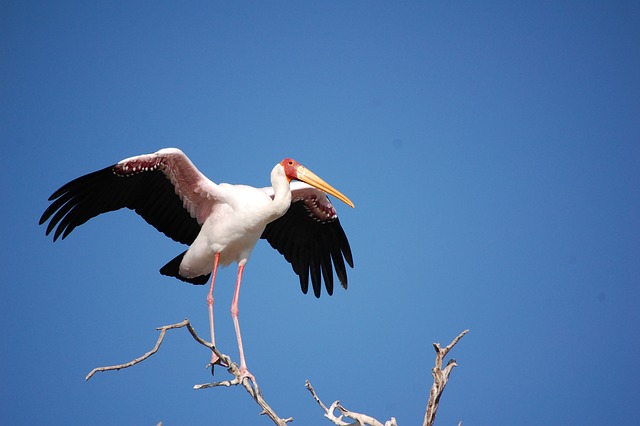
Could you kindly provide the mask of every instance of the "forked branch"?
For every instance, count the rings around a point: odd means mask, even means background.
[[[273,422],[279,426],[284,426],[293,420],[292,418],[284,419],[280,418],[264,399],[255,378],[241,375],[238,365],[230,359],[230,357],[218,351],[215,346],[199,337],[187,318],[185,320],[179,323],[159,327],[160,334],[154,348],[140,357],[126,363],[111,366],[99,367],[94,369],[86,376],[85,380],[89,379],[97,372],[118,370],[130,367],[139,363],[145,360],[157,352],[165,337],[167,330],[186,327],[194,339],[199,343],[213,351],[220,359],[223,365],[227,367],[227,371],[234,376],[233,380],[223,381],[193,386],[195,390],[221,386],[230,387],[228,386],[242,385],[256,402],[263,409],[260,414],[264,414],[271,418]]]
[[[389,426],[397,426],[396,419],[393,417],[384,424],[372,417],[367,415],[350,411],[344,408],[336,399],[329,408],[320,400],[310,382],[307,380],[304,385],[310,392],[315,401],[319,404],[325,413],[324,416],[338,426]],[[347,422],[343,420],[343,416],[354,421],[355,422]],[[342,413],[338,416],[334,415],[336,409]]]
[[[442,368],[443,360],[448,353],[469,330],[466,330],[461,333],[445,348],[441,348],[439,343],[433,343],[436,354],[435,366],[432,370],[434,381],[431,388],[424,421],[423,426],[433,426],[441,395],[448,380],[452,369],[457,365],[454,359],[449,360],[444,369]],[[328,407],[321,401],[310,382],[307,380],[305,385],[314,399],[320,406],[324,412],[325,417],[338,426],[397,426],[396,419],[393,417],[384,424],[372,417],[367,415],[346,410],[337,400]],[[348,422],[344,420],[345,418],[353,420],[353,422]],[[335,415],[336,409],[341,413],[339,415]]]
[[[457,364],[453,358],[448,361],[444,369],[442,367],[444,358],[449,352],[469,330],[462,331],[445,349],[441,348],[439,343],[433,343],[436,354],[435,366],[432,370],[434,381],[431,389],[424,419],[423,426],[433,426],[438,408],[441,395],[447,383],[452,370]]]
[[[181,322],[159,327],[160,334],[153,349],[141,356],[129,362],[117,365],[94,368],[84,379],[89,380],[96,372],[118,370],[130,367],[144,361],[158,351],[168,330],[186,327],[191,335],[197,342],[213,351],[220,358],[221,362],[235,379],[197,385],[193,386],[196,390],[222,386],[227,387],[231,386],[242,385],[254,400],[262,409],[261,414],[266,414],[277,426],[286,426],[293,418],[281,419],[264,399],[255,378],[241,374],[238,365],[227,356],[221,353],[210,343],[199,337],[189,321],[186,319]],[[433,343],[436,354],[435,366],[432,370],[434,380],[429,395],[423,426],[433,426],[441,395],[447,383],[452,370],[457,364],[454,359],[450,359],[443,370],[443,361],[449,352],[469,330],[461,332],[446,348],[441,348],[439,343]],[[325,412],[324,416],[338,426],[397,426],[395,417],[383,423],[370,416],[345,409],[338,401],[333,402],[329,408],[320,400],[308,379],[305,385],[315,400]],[[335,414],[338,409],[339,415]],[[351,422],[344,419],[353,420]]]
[[[167,330],[172,329],[179,328],[187,326],[187,327],[194,338],[200,343],[217,353],[217,350],[210,344],[197,336],[197,335],[189,322],[187,319],[179,323],[164,326],[156,329],[161,331],[158,339],[153,349],[142,356],[126,363],[110,366],[99,367],[95,368],[85,377],[85,381],[89,380],[95,373],[106,371],[118,370],[130,367],[139,363],[145,360],[157,352],[165,337]]]

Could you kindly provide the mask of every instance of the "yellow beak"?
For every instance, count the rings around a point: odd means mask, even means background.
[[[337,198],[351,207],[354,208],[354,204],[350,199],[305,167],[301,165],[297,167],[297,176],[298,180],[302,181]]]

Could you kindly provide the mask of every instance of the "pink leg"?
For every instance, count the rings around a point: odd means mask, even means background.
[[[208,309],[210,326],[211,340],[212,344],[215,346],[214,320],[213,313],[213,306],[214,302],[213,293],[214,285],[219,261],[220,253],[216,253],[214,259],[214,263],[209,293],[208,292],[207,299]],[[218,356],[213,353],[210,365],[212,366],[220,361]]]
[[[231,313],[236,333],[239,352],[240,360],[240,372],[243,377],[254,377],[248,371],[245,359],[239,323],[238,317],[239,313],[238,304],[240,289],[244,267],[244,265],[239,265],[238,270],[236,285],[234,293],[234,296],[231,308]]]

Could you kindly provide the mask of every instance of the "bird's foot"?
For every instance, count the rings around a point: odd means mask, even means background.
[[[240,372],[238,377],[240,382],[241,382],[246,378],[250,379],[251,381],[255,383],[256,381],[254,376],[248,370],[246,366],[241,366],[239,370],[239,372]]]
[[[245,366],[241,366],[239,370],[239,374],[236,376],[236,380],[245,387],[250,386],[255,394],[261,397],[261,391],[255,378],[253,374],[251,374]],[[245,382],[245,379],[248,379],[248,382]]]
[[[219,365],[222,367],[227,368],[229,367],[225,361],[213,352],[211,362],[205,367],[207,368],[211,367],[211,371],[212,377],[214,374],[214,367],[215,365]]]

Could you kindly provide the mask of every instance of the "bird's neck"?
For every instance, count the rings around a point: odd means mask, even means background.
[[[274,217],[278,218],[285,214],[290,207],[292,199],[290,187],[290,182],[284,171],[283,165],[277,164],[271,172],[271,181],[274,192],[273,204],[272,205]]]

